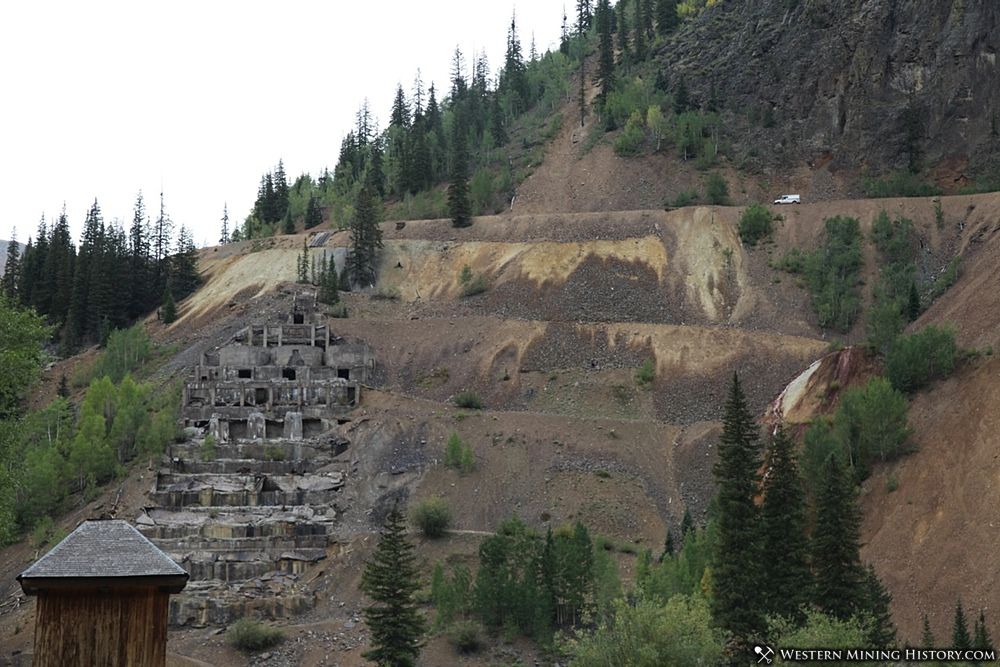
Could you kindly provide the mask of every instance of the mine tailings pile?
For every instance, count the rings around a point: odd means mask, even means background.
[[[349,462],[343,458],[351,443],[338,432],[359,402],[361,386],[373,364],[366,345],[347,343],[334,335],[318,311],[313,293],[296,294],[290,313],[279,322],[250,325],[221,346],[205,354],[185,385],[182,409],[187,440],[168,449],[150,492],[151,505],[136,520],[139,530],[189,572],[190,582],[184,593],[171,600],[169,622],[175,626],[223,625],[242,617],[285,618],[311,610],[316,600],[299,579],[310,564],[326,558],[331,549],[340,493],[347,477]]]

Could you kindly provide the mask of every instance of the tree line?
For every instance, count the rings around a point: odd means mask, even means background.
[[[29,238],[22,255],[15,244],[10,245],[3,281],[5,295],[13,303],[32,308],[53,325],[63,354],[70,354],[86,344],[105,341],[112,330],[122,328],[162,304],[170,304],[192,293],[201,282],[197,267],[197,251],[190,231],[183,224],[174,238],[174,225],[166,211],[161,192],[159,212],[155,219],[148,215],[141,192],[136,199],[131,223],[127,231],[117,220],[107,223],[96,199],[87,212],[79,245],[74,243],[70,233],[67,213],[64,209],[50,226],[43,217],[34,237]]]

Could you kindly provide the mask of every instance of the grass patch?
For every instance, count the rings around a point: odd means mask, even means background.
[[[464,265],[459,276],[459,282],[461,286],[460,293],[462,297],[468,297],[477,295],[485,292],[488,288],[488,284],[483,274],[474,274],[468,265]]]
[[[283,640],[284,635],[281,629],[269,626],[254,620],[244,618],[239,620],[230,627],[227,633],[227,638],[230,644],[241,651],[250,652],[261,650],[275,646]]]
[[[636,373],[636,381],[639,386],[645,388],[652,384],[655,378],[655,362],[651,359],[646,359]]]
[[[396,287],[385,286],[381,286],[372,294],[371,298],[377,300],[390,300],[395,301],[401,298],[400,290]]]
[[[475,392],[469,391],[464,391],[457,394],[453,399],[456,406],[467,409],[482,409],[483,405],[481,399]]]

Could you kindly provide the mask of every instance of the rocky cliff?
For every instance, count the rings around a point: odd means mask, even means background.
[[[730,115],[735,152],[747,163],[761,165],[831,162],[831,167],[878,172],[909,167],[929,169],[944,187],[963,185],[966,179],[1000,169],[1000,70],[996,59],[1000,44],[1000,4],[993,0],[723,0],[706,9],[660,46],[657,56],[663,75],[674,89],[682,76],[696,103],[707,104],[714,99]]]

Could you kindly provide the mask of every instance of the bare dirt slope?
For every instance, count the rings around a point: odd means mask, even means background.
[[[865,502],[866,555],[875,562],[894,595],[898,621],[905,636],[918,637],[920,615],[927,612],[937,637],[949,637],[955,599],[961,597],[968,610],[986,609],[995,637],[1000,623],[1000,561],[997,556],[1000,551],[1000,451],[997,434],[1000,429],[1000,360],[992,354],[963,367],[953,376],[915,397],[909,414],[917,451],[872,477]],[[1000,211],[979,203],[969,215],[963,237],[964,254],[963,275],[955,286],[914,324],[954,325],[960,346],[985,350],[1000,350],[1000,296],[998,292],[997,258],[1000,254]],[[884,482],[892,474],[898,481],[898,490],[889,493]]]

